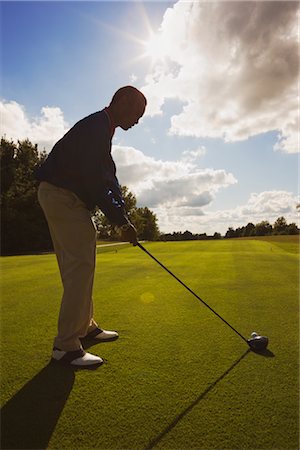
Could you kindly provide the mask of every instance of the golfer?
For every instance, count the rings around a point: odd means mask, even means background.
[[[133,86],[126,86],[119,89],[114,95],[109,106],[79,121],[56,143],[45,161],[36,172],[36,177],[40,182],[38,190],[38,199],[47,220],[57,259],[63,285],[63,294],[58,322],[58,333],[54,341],[52,359],[79,367],[93,366],[102,364],[102,359],[83,350],[82,339],[87,337],[100,342],[118,339],[118,332],[101,329],[93,318],[93,304],[92,295],[96,253],[96,231],[91,218],[91,211],[97,206],[101,209],[111,223],[120,229],[122,239],[136,245],[137,241],[136,230],[127,218],[120,188],[116,175],[116,168],[111,155],[112,138],[117,127],[127,130],[136,124],[143,115],[147,102],[143,94]]]

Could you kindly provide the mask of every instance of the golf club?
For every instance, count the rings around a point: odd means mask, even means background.
[[[267,348],[268,342],[268,338],[265,336],[259,336],[256,332],[252,332],[250,339],[247,339],[240,333],[221,316],[211,307],[203,300],[183,282],[165,266],[150,253],[143,245],[138,242],[137,246],[142,250],[155,261],[164,269],[184,287],[212,312],[218,317],[238,335],[242,340],[248,344],[251,350],[256,351],[262,351]]]

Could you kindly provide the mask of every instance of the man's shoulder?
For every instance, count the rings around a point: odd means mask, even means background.
[[[104,118],[106,116],[104,108],[103,110],[95,111],[97,112],[92,113],[85,117],[86,119],[90,118],[91,119],[96,118],[94,119]]]
[[[81,148],[83,145],[86,149],[87,143],[91,148],[92,145],[97,143],[97,145],[102,142],[106,144],[109,140],[109,126],[105,111],[101,110],[91,114],[87,116],[80,120],[76,123],[69,130],[54,146],[56,149],[69,147],[73,149],[77,148]]]
[[[72,134],[83,134],[81,133],[88,134],[99,133],[99,131],[105,134],[109,133],[109,124],[107,116],[104,110],[102,110],[91,114],[78,121],[71,129]]]
[[[107,118],[104,109],[90,114],[79,121],[75,125],[83,123],[91,123],[98,122],[96,123],[102,122],[106,124],[107,124]]]

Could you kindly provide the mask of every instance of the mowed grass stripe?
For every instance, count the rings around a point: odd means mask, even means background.
[[[154,262],[137,248],[130,248],[98,254],[94,294],[95,316],[103,326],[120,331],[120,339],[113,343],[94,346],[91,351],[105,358],[106,364],[96,371],[73,374],[46,369],[56,328],[61,289],[54,255],[2,258],[2,362],[2,402],[4,414],[8,419],[8,432],[14,430],[12,441],[36,443],[36,448],[57,448],[142,449],[156,440],[156,448],[298,448],[298,265],[295,256],[278,247],[271,252],[269,243],[253,240],[226,240],[217,242],[159,243],[145,244],[151,252],[241,332],[247,334],[254,330],[268,335],[274,358],[265,358],[248,352],[243,341]]]

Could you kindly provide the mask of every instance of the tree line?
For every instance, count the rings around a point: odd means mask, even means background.
[[[206,233],[194,234],[188,230],[184,231],[186,232],[181,232],[165,233],[160,235],[160,240],[165,241],[176,241],[197,240],[210,240],[221,239],[222,237],[220,233],[216,232],[212,235],[207,235]]]
[[[38,184],[34,177],[34,171],[36,167],[44,161],[47,153],[38,151],[37,145],[33,145],[30,141],[25,140],[16,144],[7,140],[2,138],[0,146],[1,188],[1,255],[14,254],[39,251],[47,251],[52,249],[52,244],[47,224],[43,212],[38,203],[37,196],[37,188]]]
[[[233,238],[240,237],[257,236],[280,235],[295,235],[299,234],[299,229],[296,223],[292,223],[288,224],[285,218],[282,216],[277,218],[277,219],[273,225],[266,221],[262,221],[254,225],[253,223],[249,223],[245,226],[236,228],[229,227],[225,235],[225,238]]]
[[[235,229],[233,227],[229,227],[223,238],[231,238],[244,237],[257,236],[280,235],[295,235],[299,234],[299,229],[295,223],[288,224],[285,218],[282,216],[277,219],[272,226],[268,221],[262,221],[254,225],[253,223],[249,223],[245,226],[239,227]],[[202,240],[209,240],[222,239],[222,235],[218,232],[216,232],[212,235],[208,235],[205,233],[195,234],[187,230],[184,232],[177,232],[161,234],[159,240],[168,241]]]
[[[2,137],[0,145],[1,191],[1,255],[16,254],[31,252],[52,251],[53,247],[47,223],[37,199],[38,182],[34,176],[34,171],[48,157],[45,151],[40,152],[37,145],[32,144],[28,139],[15,143]],[[155,214],[148,207],[138,208],[135,196],[123,185],[122,190],[129,218],[136,228],[140,239],[147,240],[156,240],[159,236],[159,231]],[[120,236],[116,230],[108,221],[102,212],[98,208],[92,215],[99,239],[119,240]]]
[[[48,157],[45,151],[40,152],[37,145],[27,140],[15,142],[2,138],[0,145],[1,191],[1,255],[49,251],[53,250],[49,229],[42,210],[37,199],[37,192],[38,182],[34,176],[35,169]],[[128,216],[136,228],[139,240],[160,240],[167,241],[221,239],[221,234],[217,232],[210,236],[205,233],[194,234],[187,230],[183,232],[177,232],[161,234],[158,227],[156,215],[147,207],[137,207],[136,197],[130,192],[126,186],[121,186],[122,191]],[[249,223],[245,226],[234,229],[229,227],[224,237],[229,238],[252,236],[258,236],[274,234],[299,234],[299,229],[295,223],[287,224],[285,217],[279,217],[273,225],[266,221],[255,224]],[[100,210],[96,209],[92,215],[97,231],[97,238],[103,240],[119,240],[120,236],[115,227],[111,225]]]

